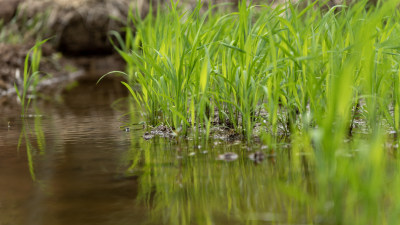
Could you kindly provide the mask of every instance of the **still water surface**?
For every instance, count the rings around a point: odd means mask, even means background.
[[[247,158],[249,154],[261,150],[261,145],[248,146],[238,143],[226,143],[219,141],[211,141],[207,147],[195,148],[191,141],[171,141],[159,138],[147,141],[142,138],[144,131],[141,126],[131,125],[131,131],[126,133],[122,127],[128,123],[137,123],[142,121],[138,113],[125,116],[128,109],[121,100],[119,104],[112,104],[126,93],[117,82],[108,81],[98,86],[94,86],[95,81],[81,81],[78,86],[66,92],[55,102],[36,103],[31,106],[30,117],[22,119],[18,110],[11,112],[0,112],[0,225],[37,224],[45,225],[98,224],[232,224],[308,224],[310,211],[303,204],[302,195],[298,190],[310,191],[312,189],[307,179],[307,171],[303,171],[301,166],[292,168],[288,151],[283,150],[268,157],[263,162],[256,164]],[[239,156],[238,160],[231,162],[216,160],[218,155],[227,152],[236,152]],[[264,149],[267,155],[271,150]],[[11,120],[11,127],[6,126]],[[19,139],[22,144],[18,149]],[[292,189],[293,185],[301,188]]]

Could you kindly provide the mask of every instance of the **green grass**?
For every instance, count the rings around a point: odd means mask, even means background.
[[[327,9],[312,3],[306,8],[289,3],[272,8],[268,5],[250,6],[240,3],[237,12],[225,13],[211,10],[200,14],[200,2],[194,11],[182,12],[172,0],[169,10],[138,20],[131,13],[129,24],[136,28],[128,28],[125,39],[117,35],[118,42],[114,42],[120,54],[127,62],[127,86],[136,102],[144,109],[146,122],[153,126],[163,123],[170,126],[183,136],[192,134],[200,140],[207,140],[211,126],[218,125],[229,127],[242,134],[248,142],[252,142],[256,127],[260,127],[262,142],[269,147],[266,153],[273,151],[278,155],[277,164],[266,162],[257,167],[249,164],[244,157],[231,164],[209,163],[196,157],[177,160],[176,154],[189,154],[179,146],[173,146],[177,151],[152,150],[151,143],[140,140],[143,151],[134,151],[132,168],[140,171],[141,197],[150,204],[156,215],[162,215],[163,223],[178,224],[216,224],[220,214],[243,224],[266,224],[262,219],[250,219],[257,215],[274,215],[269,224],[397,224],[400,207],[400,197],[397,193],[400,186],[399,163],[397,157],[397,148],[400,117],[400,39],[398,1],[378,2],[376,6],[360,1],[350,5],[340,5]],[[289,149],[279,147],[279,139],[283,133],[289,136]],[[215,159],[215,151],[235,151],[244,156],[244,150],[226,148],[213,151],[205,145]],[[132,88],[138,84],[141,89]]]
[[[1,19],[0,22],[0,43],[13,44],[23,44],[30,41],[35,40],[42,40],[48,31],[47,23],[49,12],[47,11],[37,14],[31,18],[26,17],[23,12],[18,9],[15,17],[10,21],[8,23],[4,23]]]
[[[153,126],[163,123],[169,125],[179,133],[186,135],[190,129],[197,134],[203,129],[207,135],[211,125],[217,123],[234,129],[248,140],[252,139],[254,126],[266,119],[268,127],[264,129],[273,135],[279,135],[283,129],[290,134],[316,128],[324,130],[324,135],[334,135],[332,142],[339,143],[348,133],[356,132],[353,128],[354,119],[362,119],[371,132],[377,132],[384,122],[391,129],[398,130],[399,118],[398,70],[400,44],[397,38],[399,31],[399,16],[395,1],[387,1],[382,5],[366,7],[368,1],[361,1],[351,6],[340,5],[328,10],[319,9],[315,3],[303,9],[290,3],[273,8],[266,5],[248,7],[240,2],[237,12],[227,13],[215,12],[211,9],[204,13],[200,13],[201,3],[191,12],[181,12],[173,1],[166,12],[158,11],[157,15],[149,15],[143,20],[139,20],[131,13],[128,22],[136,28],[127,27],[125,40],[114,32],[116,49],[127,62],[128,83],[132,85],[139,83],[141,90],[132,92],[134,99],[142,105],[146,113],[145,121]]]
[[[36,87],[40,81],[40,77],[39,66],[42,54],[41,50],[41,46],[47,41],[47,39],[36,43],[28,52],[25,58],[24,63],[23,80],[20,88],[15,82],[14,85],[15,89],[22,108],[21,116],[24,117],[28,109],[31,99],[28,95],[29,93],[36,94]]]

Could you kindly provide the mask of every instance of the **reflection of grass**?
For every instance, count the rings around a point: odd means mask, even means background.
[[[23,140],[24,141],[26,148],[28,163],[29,169],[31,176],[32,180],[36,181],[35,169],[34,164],[34,156],[38,153],[41,155],[45,153],[46,143],[42,125],[42,117],[39,110],[35,106],[34,123],[34,129],[32,130],[27,119],[22,120],[22,128],[18,144],[18,148],[19,150]],[[31,138],[33,132],[34,137],[35,135],[37,150],[32,143]]]
[[[328,161],[320,160],[310,144],[304,141],[307,137],[299,136],[294,139],[290,148],[277,147],[274,151],[275,155],[256,165],[248,159],[241,145],[218,146],[206,155],[199,152],[191,157],[192,147],[182,144],[178,146],[174,144],[168,146],[167,141],[157,139],[152,142],[142,140],[135,142],[131,157],[132,165],[127,171],[139,176],[140,185],[139,200],[146,203],[154,216],[154,224],[226,224],[228,220],[233,224],[358,224],[396,224],[400,206],[400,195],[396,193],[400,186],[400,178],[397,160],[389,158],[383,148],[381,136],[372,141],[359,141],[346,144],[346,149],[359,149],[355,151],[341,151]],[[224,162],[215,160],[219,153],[228,151],[237,152],[241,157],[235,162]],[[271,142],[269,146],[275,146]]]
[[[225,220],[236,221],[240,224],[245,221],[254,223],[267,214],[272,215],[271,222],[307,222],[315,212],[308,208],[307,204],[313,201],[311,193],[307,190],[307,183],[303,179],[304,172],[301,166],[291,169],[287,165],[293,164],[283,154],[277,156],[278,162],[274,165],[272,160],[268,163],[256,165],[245,156],[234,162],[223,162],[214,160],[218,154],[204,155],[199,153],[195,156],[189,157],[186,151],[180,152],[171,151],[171,149],[161,149],[145,141],[142,145],[143,152],[135,157],[141,157],[136,169],[141,168],[140,184],[141,190],[139,196],[153,208],[154,215],[163,215],[155,217],[156,224],[160,218],[164,224],[224,224]],[[240,152],[241,145],[229,147],[222,147],[229,151]],[[177,159],[177,154],[182,154],[185,158]]]

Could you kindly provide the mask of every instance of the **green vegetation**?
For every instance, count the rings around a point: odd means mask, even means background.
[[[315,10],[317,4],[311,4],[303,9],[290,3],[272,8],[266,5],[246,7],[245,1],[239,4],[238,12],[223,14],[210,9],[202,15],[200,1],[193,12],[180,13],[176,3],[172,2],[167,14],[159,13],[155,16],[150,14],[143,20],[137,20],[131,13],[129,23],[135,25],[135,31],[127,26],[125,41],[117,35],[118,51],[126,61],[130,85],[140,84],[141,90],[131,92],[135,100],[142,105],[146,113],[146,121],[153,126],[163,123],[185,135],[191,127],[196,135],[203,129],[207,135],[211,126],[216,123],[229,127],[242,134],[250,141],[255,125],[265,120],[269,135],[278,136],[283,130],[288,133],[307,132],[316,129],[331,141],[323,146],[335,149],[337,144],[356,131],[354,121],[359,120],[374,134],[382,127],[399,131],[399,46],[398,36],[400,31],[398,24],[400,17],[396,7],[396,1],[388,1],[375,7],[367,5],[367,1],[358,2],[350,7],[342,5],[326,10]]]
[[[17,44],[22,44],[28,42],[32,40],[42,40],[44,36],[48,29],[46,24],[49,12],[38,13],[33,18],[29,18],[23,14],[19,9],[16,16],[8,23],[4,23],[0,19],[0,43]]]
[[[351,224],[398,224],[400,212],[400,181],[398,151],[398,133],[400,129],[400,14],[395,0],[373,6],[362,0],[350,6],[342,5],[325,10],[316,2],[305,8],[290,3],[272,8],[268,6],[246,6],[245,2],[239,3],[237,12],[223,13],[215,5],[203,13],[200,0],[193,12],[182,12],[173,0],[167,14],[148,15],[143,21],[130,14],[125,39],[113,32],[113,43],[127,64],[125,85],[138,105],[145,111],[145,121],[152,126],[167,124],[179,135],[194,135],[195,142],[179,139],[175,141],[157,139],[153,142],[138,138],[138,132],[129,132],[132,150],[124,160],[132,163],[126,173],[135,177],[139,183],[138,198],[152,210],[154,224]],[[35,130],[30,129],[27,123],[23,125],[19,145],[25,140],[31,176],[36,181],[33,157],[35,144],[43,154],[46,146],[41,118],[37,117],[34,122]],[[23,88],[15,88],[25,113],[30,101],[26,96],[31,86],[34,90],[40,58],[40,42],[31,51],[25,61]],[[223,126],[243,135],[247,141],[243,144],[214,144],[209,137],[212,126]],[[240,157],[233,162],[217,161],[218,154],[234,151]],[[261,151],[267,159],[256,165],[248,158],[250,152]],[[262,146],[251,145],[254,135],[260,135]],[[140,124],[136,115],[131,114],[132,124]],[[198,147],[198,140],[204,141],[203,148]],[[279,139],[283,136],[288,136],[284,143]],[[86,134],[85,139],[97,140]]]
[[[45,137],[42,125],[42,117],[41,113],[34,103],[34,109],[35,115],[34,113],[33,125],[30,120],[29,122],[26,118],[22,120],[22,127],[20,136],[18,142],[18,146],[17,148],[19,152],[22,143],[24,142],[26,149],[27,158],[29,170],[31,177],[33,181],[38,181],[36,177],[35,170],[35,163],[34,156],[38,154],[42,155],[45,153],[46,145]]]
[[[16,92],[22,108],[21,115],[24,119],[22,122],[22,129],[18,143],[18,151],[24,139],[26,149],[28,162],[30,174],[34,182],[36,179],[33,156],[36,152],[30,136],[34,133],[36,137],[37,144],[40,154],[44,154],[45,148],[45,138],[42,127],[41,122],[41,117],[40,112],[36,106],[34,105],[35,114],[27,116],[27,114],[32,98],[29,94],[33,95],[37,95],[36,87],[39,83],[41,78],[40,76],[39,67],[42,54],[41,47],[48,39],[36,42],[36,44],[30,49],[25,58],[24,65],[23,80],[22,87],[18,88],[18,84],[14,83],[14,87]],[[32,116],[34,117],[34,131],[30,128],[29,124],[25,119]]]
[[[400,206],[398,190],[400,186],[399,161],[387,155],[379,139],[372,142],[364,141],[350,144],[346,147],[357,147],[356,151],[339,151],[330,161],[331,167],[324,166],[313,151],[312,146],[300,135],[291,145],[269,143],[265,161],[255,165],[247,156],[248,152],[243,150],[243,145],[216,145],[205,154],[193,149],[192,142],[175,145],[168,140],[150,141],[133,138],[131,155],[127,160],[132,161],[132,165],[127,171],[139,179],[139,200],[151,210],[150,216],[153,220],[148,224],[322,224],[326,225],[351,224],[360,225],[389,224],[397,224]],[[239,153],[239,159],[233,162],[215,161],[217,155],[228,151]],[[261,146],[257,145],[250,151],[259,151]]]
[[[21,116],[24,117],[30,103],[31,99],[32,98],[28,98],[28,92],[31,91],[34,95],[36,92],[36,87],[40,80],[39,66],[41,58],[41,47],[47,40],[42,41],[38,42],[30,49],[25,58],[24,65],[23,80],[22,87],[18,87],[18,85],[14,83],[14,87],[16,91],[17,95],[22,107],[22,111]]]
[[[153,126],[163,123],[172,127],[177,133],[185,135],[191,130],[198,138],[203,131],[208,138],[210,126],[220,125],[232,128],[251,142],[255,127],[261,127],[263,144],[269,147],[263,152],[271,155],[271,160],[256,166],[252,165],[241,146],[210,147],[206,145],[211,155],[202,157],[200,150],[194,150],[197,154],[190,158],[191,148],[181,144],[171,146],[171,152],[156,148],[161,144],[140,140],[142,151],[132,151],[130,172],[140,176],[140,195],[156,215],[162,215],[164,224],[217,224],[221,216],[243,224],[397,224],[400,211],[400,197],[397,193],[400,187],[399,162],[397,158],[400,117],[400,39],[400,16],[396,1],[378,2],[376,7],[363,0],[350,6],[341,5],[325,10],[315,2],[304,9],[290,3],[272,8],[268,6],[247,6],[239,2],[238,12],[224,14],[210,9],[200,14],[201,3],[191,12],[181,13],[173,0],[167,14],[148,15],[144,20],[136,20],[132,14],[129,23],[135,25],[135,32],[128,26],[125,40],[116,35],[119,53],[127,62],[128,87],[134,99],[146,112],[146,121]],[[210,162],[218,152],[234,151],[243,157],[234,162]],[[279,139],[284,133],[289,135],[288,148],[282,148]],[[138,83],[142,89],[133,88]]]

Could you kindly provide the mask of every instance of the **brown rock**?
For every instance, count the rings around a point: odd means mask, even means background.
[[[99,54],[107,54],[112,51],[112,47],[108,39],[108,32],[111,30],[121,30],[125,21],[129,9],[131,4],[133,9],[137,7],[141,10],[146,1],[142,0],[133,1],[134,5],[131,0],[38,0],[26,0],[21,6],[22,16],[32,17],[48,10],[49,16],[47,22],[49,29],[49,36],[56,35],[55,40],[57,49],[61,50],[62,52],[76,55]]]

